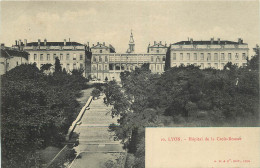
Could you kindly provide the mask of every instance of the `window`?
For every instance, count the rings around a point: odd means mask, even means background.
[[[238,53],[236,53],[235,58],[237,60],[239,60],[239,56]]]
[[[242,53],[242,60],[246,60],[246,53]]]
[[[159,50],[157,50],[157,53],[159,53]]]
[[[66,58],[66,60],[70,60],[70,55],[71,54],[67,53]]]
[[[224,53],[221,53],[221,60],[225,60],[225,56]]]
[[[180,60],[183,60],[183,53],[180,53]]]
[[[214,60],[217,61],[218,59],[218,53],[215,53],[214,56]]]
[[[165,65],[162,65],[164,71],[165,68]]]
[[[108,70],[107,65],[105,65],[104,68],[106,70]]]
[[[73,60],[76,60],[76,54],[74,52],[73,56]]]
[[[98,70],[102,70],[102,66],[100,64],[98,67]]]
[[[34,60],[37,60],[37,54],[34,54]]]
[[[108,62],[108,58],[109,57],[105,56],[105,62]]]
[[[173,53],[173,60],[176,60],[176,53]]]
[[[187,60],[190,60],[190,53],[187,53]]]
[[[70,68],[70,64],[67,64],[66,67],[67,70],[71,69]]]
[[[211,53],[208,53],[207,56],[207,61],[211,61]]]
[[[204,53],[199,54],[201,55],[200,60],[204,60]]]
[[[155,66],[151,65],[151,71],[153,71],[154,67]]]
[[[215,63],[214,66],[217,70],[218,67],[218,63]]]
[[[63,60],[63,54],[61,52],[60,56],[60,60]]]
[[[80,69],[83,69],[84,68],[82,63],[80,63]]]
[[[208,63],[208,67],[210,68],[211,67],[211,63]]]
[[[232,60],[232,56],[231,53],[228,53],[228,60]]]
[[[157,70],[160,70],[160,65],[157,65]]]
[[[47,60],[50,60],[50,54],[47,54]]]
[[[197,53],[194,53],[194,60],[197,60]],[[195,65],[195,64],[194,63],[194,65]]]
[[[200,69],[201,67],[203,70],[204,66],[204,63],[201,63],[200,65]]]
[[[80,54],[80,60],[83,60],[83,56],[84,55]]]
[[[103,57],[99,56],[99,62],[102,62],[102,58]]]
[[[92,68],[94,70],[96,70],[96,65],[93,65]]]
[[[94,55],[93,58],[94,62],[96,62],[96,57]]]
[[[76,63],[73,64],[73,69],[76,69]]]
[[[221,69],[225,68],[224,67],[224,63],[221,63]]]
[[[160,62],[160,59],[157,55],[156,62]]]
[[[151,56],[151,62],[155,61],[154,60],[153,56]]]
[[[164,55],[163,57],[163,61],[167,60],[166,59]]]
[[[40,54],[40,61],[43,61],[43,54]]]
[[[56,54],[53,54],[53,60],[55,60],[56,56]]]
[[[19,65],[18,61],[17,60],[16,65]]]
[[[102,53],[102,50],[100,50],[100,53]]]

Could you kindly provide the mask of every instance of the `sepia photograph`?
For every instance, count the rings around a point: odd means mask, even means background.
[[[260,168],[260,115],[259,84],[260,4],[258,0],[223,0],[219,1],[209,0],[161,1],[157,0],[105,1],[101,0],[91,1],[86,0],[78,1],[13,1],[1,0],[0,5],[0,42],[1,46],[0,63],[1,161],[1,168],[214,168]]]

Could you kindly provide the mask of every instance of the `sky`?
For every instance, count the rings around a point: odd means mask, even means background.
[[[193,38],[193,40],[208,40],[211,38],[234,41],[241,37],[248,44],[251,50],[256,44],[260,44],[260,30],[259,1],[189,1],[120,1],[85,1],[71,2],[67,1],[63,2],[59,1],[54,2],[48,1],[20,2],[16,1],[12,2],[2,1],[0,11],[0,42],[10,47],[17,39],[26,40],[30,42],[47,39],[47,41],[62,41],[65,39],[82,43],[90,42],[90,45],[100,42],[113,45],[117,52],[126,52],[128,45],[130,33],[132,28],[135,42],[136,52],[146,53],[149,42],[153,44],[154,41],[161,41],[168,44]]]

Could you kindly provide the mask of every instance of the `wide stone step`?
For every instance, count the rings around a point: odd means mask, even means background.
[[[81,151],[86,151],[86,152],[90,151],[97,152],[102,151],[106,152],[107,151],[122,152],[124,151],[122,147],[122,144],[83,144],[81,148]]]

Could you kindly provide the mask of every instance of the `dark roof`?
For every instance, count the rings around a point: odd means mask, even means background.
[[[211,41],[193,41],[193,43],[190,42],[192,41],[182,41],[172,44],[175,45],[192,45],[190,44],[199,45],[211,45]],[[221,42],[220,40],[220,45],[233,44],[239,44],[238,42],[222,40]],[[213,45],[218,45],[218,41],[214,40],[216,41],[213,41]],[[244,44],[248,44],[246,43],[241,43]]]
[[[50,46],[64,46],[64,42],[47,42],[47,44],[45,45]],[[66,46],[83,46],[83,44],[75,42],[66,42]],[[30,42],[32,43],[27,43],[27,46],[38,46],[38,42]],[[44,46],[44,42],[40,42],[40,46]]]
[[[15,50],[15,49],[6,48],[2,49],[1,47],[1,57],[3,57],[8,58],[12,56],[17,57],[23,57],[28,60],[28,57],[29,53],[24,51]]]

